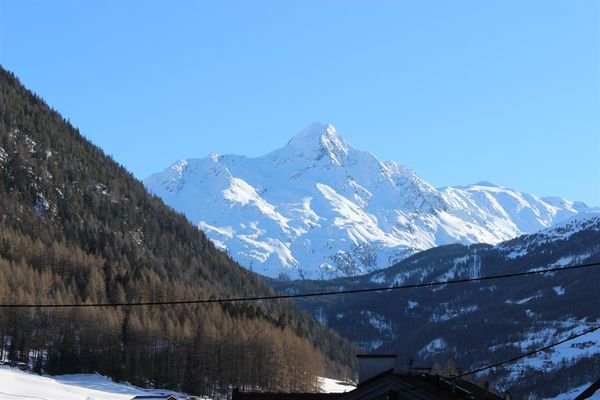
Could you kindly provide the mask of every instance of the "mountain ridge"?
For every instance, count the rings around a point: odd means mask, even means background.
[[[342,302],[320,297],[299,298],[297,303],[309,311],[324,325],[335,329],[368,351],[395,354],[418,365],[445,366],[449,360],[466,371],[522,355],[597,326],[600,321],[597,281],[600,276],[600,212],[572,217],[534,234],[527,234],[495,245],[475,244],[467,246],[459,244],[441,246],[415,254],[393,266],[361,276],[341,278],[327,281],[269,281],[281,293],[294,294],[380,288],[523,273],[584,264],[588,267],[526,276],[439,285],[427,288],[396,290],[381,290],[344,296]],[[510,391],[516,398],[526,398],[532,392],[539,398],[553,397],[568,390],[596,379],[600,364],[600,335],[597,331],[547,351],[529,355],[518,361],[476,375],[476,379],[486,379],[500,392]]]
[[[395,161],[381,161],[374,154],[351,147],[331,124],[315,123],[296,134],[282,147],[259,157],[212,154],[205,158],[180,160],[162,172],[154,174],[144,180],[146,187],[206,232],[209,238],[244,266],[266,276],[293,279],[323,279],[362,274],[386,267],[416,252],[440,245],[454,243],[497,243],[525,233],[532,233],[578,213],[593,210],[584,203],[549,197],[547,202],[538,197],[488,182],[465,186],[446,187],[437,189],[417,175],[415,171]]]

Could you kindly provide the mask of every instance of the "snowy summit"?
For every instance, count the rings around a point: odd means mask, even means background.
[[[224,249],[243,266],[270,277],[321,279],[355,275],[386,267],[418,251],[445,244],[482,242],[493,244],[527,233],[533,233],[578,214],[597,211],[583,204],[555,197],[543,199],[487,182],[466,186],[437,189],[420,178],[414,171],[393,161],[385,162],[368,152],[352,148],[338,133],[333,125],[313,124],[294,136],[284,147],[257,158],[213,154],[201,159],[180,160],[162,172],[152,175],[144,181],[148,189],[177,210],[182,212],[211,238],[216,245]]]

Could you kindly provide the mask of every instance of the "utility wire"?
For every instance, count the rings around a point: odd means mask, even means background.
[[[471,370],[445,379],[452,381],[470,375],[477,374],[484,371],[508,364],[510,364],[538,353],[546,351],[565,343],[589,334],[600,329],[600,325],[596,325],[580,333],[571,335],[564,339],[558,341],[549,345],[547,345],[508,359]],[[408,392],[431,386],[432,382],[420,385],[411,387],[403,390],[404,392]]]
[[[143,306],[177,305],[196,304],[224,303],[229,302],[247,302],[315,297],[386,291],[433,287],[456,284],[520,277],[558,272],[563,272],[600,267],[600,262],[594,262],[563,267],[558,267],[542,269],[538,269],[522,272],[485,276],[473,278],[468,278],[440,281],[434,281],[412,284],[383,287],[343,290],[294,294],[282,294],[276,295],[202,299],[162,301],[103,303],[81,303],[59,304],[0,304],[0,308],[73,308]]]
[[[464,373],[458,375],[453,378],[460,378],[469,375],[475,374],[494,368],[507,364],[513,363],[521,359],[526,358],[535,354],[546,351],[555,347],[583,336],[587,335],[600,329],[600,326],[595,326],[580,333],[571,335],[566,338],[551,344],[528,352],[512,358],[492,364],[482,367],[474,369]]]

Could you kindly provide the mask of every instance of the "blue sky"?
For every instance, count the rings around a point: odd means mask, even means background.
[[[206,156],[211,151],[257,156],[284,145],[291,136],[314,121],[331,122],[354,147],[368,150],[382,159],[395,160],[410,167],[435,186],[470,184],[484,179],[538,195],[558,195],[600,206],[600,2],[595,0],[491,1],[357,1],[345,0],[259,1],[58,1],[0,0],[0,63],[77,126],[91,140],[140,178],[168,167],[175,159]]]

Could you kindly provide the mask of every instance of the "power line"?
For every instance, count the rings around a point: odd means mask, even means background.
[[[531,270],[529,271],[469,278],[458,279],[442,281],[434,281],[421,283],[383,287],[355,289],[294,294],[288,294],[224,298],[196,299],[186,300],[135,302],[103,303],[81,303],[59,304],[0,304],[0,308],[73,308],[106,307],[143,306],[179,305],[196,304],[204,304],[234,302],[243,302],[266,301],[284,299],[290,299],[328,296],[363,293],[433,287],[456,284],[502,279],[576,270],[600,267],[600,262],[595,262],[591,263],[581,264],[570,266]]]
[[[546,351],[565,343],[589,334],[600,329],[600,325],[596,325],[578,334],[573,334],[566,338],[558,341],[549,345],[547,345],[508,359],[471,370],[448,378],[447,379],[451,381],[470,375],[477,374],[484,371],[508,364],[510,364],[538,353]],[[421,385],[411,387],[403,390],[404,392],[408,392],[431,386],[433,383],[426,383]]]
[[[471,370],[453,377],[454,379],[463,377],[469,375],[475,374],[494,368],[507,364],[513,363],[519,360],[541,352],[543,352],[560,345],[596,331],[600,329],[600,326],[595,326],[585,331],[577,334],[574,334],[566,338],[551,344],[528,352],[512,358],[492,364],[482,367]]]

